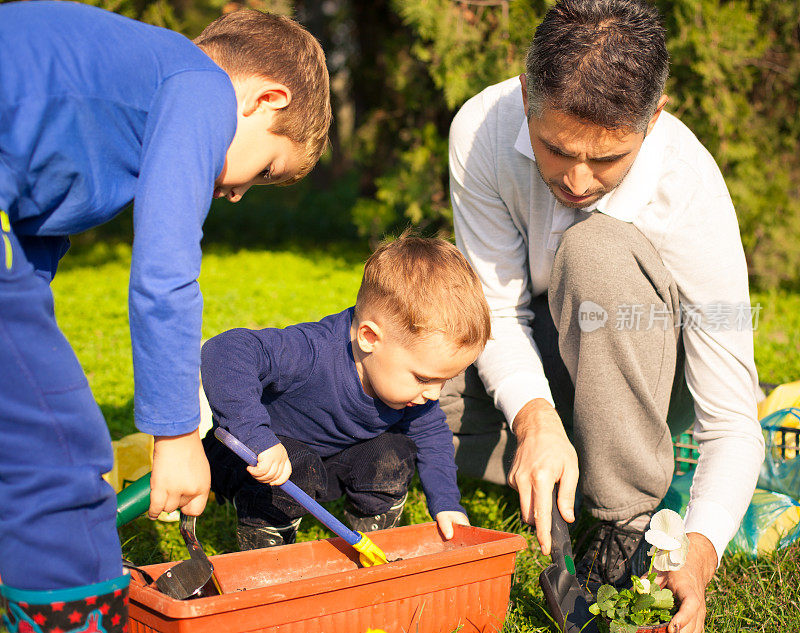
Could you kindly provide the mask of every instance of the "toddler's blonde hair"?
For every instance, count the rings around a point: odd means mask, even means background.
[[[376,313],[389,320],[398,330],[394,333],[403,343],[411,343],[425,334],[440,332],[456,345],[466,347],[485,346],[491,331],[489,310],[479,279],[465,258],[454,245],[442,239],[417,237],[406,232],[394,241],[384,242],[367,261],[356,302],[356,319],[363,319],[369,314]]]

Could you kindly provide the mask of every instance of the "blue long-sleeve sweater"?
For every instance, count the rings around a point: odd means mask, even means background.
[[[0,4],[0,168],[0,208],[7,212],[17,235],[66,236],[106,222],[133,200],[134,239],[130,278],[129,307],[135,381],[135,413],[138,430],[157,435],[178,435],[195,429],[199,422],[199,358],[202,300],[197,281],[200,270],[202,225],[210,205],[215,179],[221,171],[236,127],[236,97],[229,77],[207,55],[182,35],[78,3],[42,1]]]
[[[279,443],[276,434],[302,441],[325,458],[353,444],[373,438],[390,429],[407,434],[417,445],[417,467],[432,517],[441,511],[463,511],[457,486],[452,435],[437,401],[397,410],[364,393],[355,365],[350,342],[353,307],[315,322],[295,325],[283,329],[269,328],[260,330],[234,329],[212,338],[203,346],[201,367],[204,389],[216,421],[258,454]]]

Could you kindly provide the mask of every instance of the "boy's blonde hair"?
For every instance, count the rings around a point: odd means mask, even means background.
[[[383,243],[366,262],[361,285],[357,297],[355,311],[357,319],[363,319],[373,311],[388,319],[397,329],[397,336],[403,343],[411,343],[413,338],[429,333],[440,332],[458,346],[484,346],[489,338],[491,329],[489,310],[479,279],[470,265],[454,245],[442,239],[417,237],[405,233],[395,240]]]
[[[270,131],[277,135],[285,136],[300,146],[303,153],[299,173],[289,181],[281,184],[290,184],[302,178],[312,169],[326,148],[331,118],[329,79],[324,53],[318,41],[301,25],[288,17],[247,9],[243,9],[222,16],[207,26],[194,42],[233,78],[260,76],[276,81],[288,87],[292,94],[291,102],[277,113]]]

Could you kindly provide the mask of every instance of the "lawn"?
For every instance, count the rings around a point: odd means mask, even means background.
[[[367,248],[344,245],[313,249],[289,246],[278,250],[238,250],[220,243],[207,248],[200,280],[205,300],[203,334],[206,338],[232,327],[282,326],[305,320],[314,320],[353,304]],[[127,284],[130,247],[124,242],[80,247],[66,257],[53,285],[58,318],[86,371],[114,439],[135,431],[132,419],[133,385],[127,317]],[[706,630],[711,633],[800,631],[800,546],[795,545],[770,558],[754,561],[741,557],[726,557],[709,590]],[[523,533],[531,548],[519,556],[510,612],[504,633],[549,632],[537,576],[549,560],[541,555],[529,528],[521,525],[514,493],[510,489],[477,481],[461,481],[464,503],[474,525]],[[800,378],[800,294],[776,293],[753,294],[753,303],[761,306],[756,337],[756,358],[762,382],[781,383]],[[121,530],[124,554],[139,564],[182,559],[187,555],[175,525],[139,519]],[[209,553],[235,551],[235,516],[230,507],[211,503],[198,523],[198,535]],[[421,489],[414,485],[404,518],[406,524],[429,520]],[[326,530],[310,518],[305,520],[299,538],[306,540],[329,536]],[[335,513],[341,504],[331,504]]]

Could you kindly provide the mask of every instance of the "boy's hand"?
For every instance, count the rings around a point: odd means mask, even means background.
[[[280,443],[262,452],[258,456],[258,462],[256,466],[248,466],[246,470],[259,482],[272,485],[280,485],[286,482],[291,475],[292,469],[286,450]]]
[[[453,525],[463,525],[468,526],[470,525],[468,517],[463,513],[456,511],[443,511],[436,514],[436,519],[439,528],[446,540],[452,539],[454,535],[454,530]]]
[[[154,438],[153,467],[151,477],[150,505],[148,512],[149,518],[155,520],[162,511],[171,512],[179,508],[188,516],[198,516],[204,511],[210,488],[210,468],[197,430],[190,433],[178,436],[158,436]]]

